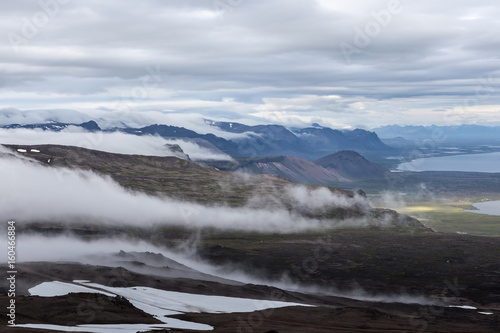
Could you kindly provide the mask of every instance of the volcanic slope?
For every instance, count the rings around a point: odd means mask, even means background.
[[[6,146],[14,151],[23,151],[22,155],[33,159],[48,167],[62,167],[89,170],[96,173],[109,176],[123,187],[135,191],[140,191],[152,195],[159,195],[209,205],[226,205],[234,207],[246,206],[255,198],[271,198],[266,201],[267,208],[285,208],[305,217],[332,220],[342,220],[346,218],[367,218],[370,225],[381,226],[415,227],[419,229],[426,229],[416,220],[389,210],[372,208],[362,191],[354,191],[328,187],[308,186],[306,192],[317,189],[325,189],[335,196],[342,198],[353,203],[343,207],[332,205],[320,209],[312,208],[307,204],[303,204],[293,193],[293,188],[297,185],[275,176],[263,175],[247,175],[210,169],[201,167],[192,162],[174,157],[162,157],[116,154],[69,146],[47,145],[29,146],[19,145]]]
[[[351,180],[374,179],[383,179],[386,174],[390,173],[390,171],[375,163],[371,162],[355,151],[340,151],[321,158],[315,161],[316,164],[328,170],[333,170],[343,177]]]
[[[326,169],[319,165],[309,161],[295,157],[289,156],[278,156],[274,157],[269,157],[253,160],[242,165],[237,170],[253,174],[263,174],[276,175],[294,182],[306,184],[326,184],[347,182],[347,179],[343,177],[334,169]]]

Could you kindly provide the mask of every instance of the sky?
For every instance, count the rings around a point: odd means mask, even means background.
[[[1,1],[0,6],[0,30],[3,40],[0,44],[0,113],[40,112],[43,118],[54,113],[71,116],[83,114],[104,119],[120,119],[125,123],[139,119],[153,119],[158,122],[195,117],[255,123],[277,123],[289,126],[307,126],[314,122],[336,128],[374,128],[389,124],[436,125],[476,124],[500,126],[500,8],[495,1],[363,0],[350,1],[318,0],[180,0],[108,1],[41,0],[37,1]]]

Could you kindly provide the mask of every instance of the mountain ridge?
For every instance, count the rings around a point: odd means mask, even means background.
[[[54,131],[59,132],[71,126],[76,126],[92,132],[101,131],[105,133],[121,132],[127,134],[140,136],[147,135],[157,135],[167,139],[191,139],[204,140],[224,153],[236,158],[241,157],[263,157],[285,155],[296,157],[312,161],[337,151],[349,149],[368,156],[380,156],[394,153],[395,149],[384,144],[375,133],[360,129],[340,131],[325,127],[311,127],[300,129],[289,129],[284,126],[275,124],[250,126],[238,123],[205,121],[208,125],[228,133],[245,134],[237,138],[225,138],[212,133],[200,133],[188,128],[163,124],[154,124],[137,128],[130,127],[102,129],[94,120],[79,124],[53,122],[37,124],[14,124],[0,126],[0,128],[11,129],[41,129],[45,131]]]
[[[469,143],[473,142],[496,143],[494,144],[500,143],[500,126],[493,126],[473,125],[457,125],[441,126],[435,125],[425,126],[405,125],[407,126],[393,125],[383,126],[373,130],[383,139],[403,138],[407,140],[429,140],[455,143]]]
[[[290,156],[274,156],[253,160],[242,165],[235,171],[240,171],[253,174],[270,174],[275,175],[297,183],[310,184],[322,184],[326,185],[331,184],[337,184],[343,182],[348,182],[349,180],[343,177],[335,170],[331,169],[329,170],[313,162]]]
[[[145,193],[154,196],[167,196],[179,200],[212,205],[217,204],[232,207],[262,208],[264,202],[260,201],[253,203],[251,199],[256,197],[267,198],[266,203],[271,208],[285,208],[304,217],[335,221],[347,218],[366,218],[373,226],[426,229],[419,221],[391,210],[372,208],[366,199],[365,192],[324,186],[305,186],[306,191],[313,191],[320,187],[326,189],[332,194],[352,201],[346,206],[333,205],[322,208],[313,208],[306,202],[300,201],[293,193],[293,187],[298,185],[278,177],[266,175],[242,175],[237,173],[207,169],[189,161],[170,156],[152,156],[117,154],[70,146],[50,145],[2,145],[12,151],[11,158],[30,158],[33,162],[38,161],[42,167],[55,168],[68,168],[90,171],[109,177],[126,189]],[[16,156],[16,151],[24,156]]]
[[[386,174],[390,173],[389,169],[387,169],[375,163],[371,162],[355,151],[344,150],[325,156],[313,162],[329,170],[336,170],[341,176],[351,180],[379,179],[383,179]]]

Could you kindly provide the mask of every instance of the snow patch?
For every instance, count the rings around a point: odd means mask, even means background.
[[[472,306],[462,305],[449,305],[448,307],[454,308],[458,308],[470,310],[477,310],[477,308]]]
[[[45,297],[63,296],[73,292],[74,293],[94,293],[98,292],[105,295],[110,296],[115,296],[113,294],[101,291],[97,291],[96,289],[82,286],[70,283],[67,283],[56,281],[52,282],[45,282],[33,287],[28,290],[31,295]]]
[[[66,332],[80,332],[107,333],[134,333],[154,330],[158,330],[168,328],[168,325],[162,324],[153,325],[145,324],[124,324],[90,325],[90,324],[75,326],[66,326],[43,324],[16,324],[15,327],[21,327],[42,330],[52,330]]]
[[[46,282],[29,289],[31,295],[48,297],[66,295],[72,292],[84,292],[99,293],[111,296],[119,295],[126,298],[137,308],[153,316],[166,324],[147,325],[143,324],[121,325],[92,325],[66,326],[29,324],[21,325],[15,325],[20,327],[77,332],[88,332],[91,328],[92,332],[103,333],[120,332],[125,333],[166,328],[173,328],[206,331],[214,330],[212,326],[171,318],[166,316],[184,313],[202,312],[215,313],[249,312],[289,306],[312,306],[298,303],[219,296],[213,296],[169,291],[141,286],[124,288],[118,288],[92,283],[87,280],[74,280],[73,283],[55,282]]]

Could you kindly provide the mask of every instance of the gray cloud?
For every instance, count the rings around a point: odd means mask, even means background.
[[[70,127],[62,131],[56,132],[39,130],[21,129],[0,129],[0,143],[5,144],[35,145],[48,144],[54,144],[74,146],[120,154],[133,154],[151,156],[173,156],[185,158],[183,154],[173,152],[165,146],[168,144],[176,144],[180,146],[184,152],[193,160],[208,160],[212,159],[221,160],[233,160],[230,156],[220,151],[212,151],[193,142],[181,140],[167,139],[157,136],[146,135],[142,136],[131,135],[122,133],[104,133],[100,132],[92,133],[84,131],[80,128],[74,127]]]
[[[50,6],[44,10],[39,3],[7,2],[1,4],[0,27],[7,42],[0,47],[2,60],[0,90],[3,107],[32,108],[67,108],[86,111],[102,107],[137,112],[145,110],[169,110],[200,113],[226,111],[288,124],[309,122],[313,116],[336,126],[357,126],[361,114],[367,127],[389,123],[446,123],[445,112],[452,112],[469,98],[476,99],[474,105],[466,110],[479,123],[497,123],[499,76],[498,6],[492,1],[443,1],[439,2],[399,0],[385,1],[358,1],[354,4],[327,0],[287,1],[220,1],[229,5],[216,9],[213,1],[129,1],[85,2],[45,0]],[[331,105],[312,101],[306,109],[290,107],[297,98],[313,96],[319,101],[330,95],[340,96],[337,104]],[[476,90],[483,85],[480,77],[493,77],[488,86],[493,93],[476,98]],[[347,57],[339,45],[349,45],[357,51]],[[367,104],[363,112],[350,106],[359,102]],[[444,110],[430,114],[430,109]],[[401,113],[401,104],[408,111]],[[276,109],[286,113],[276,115]]]
[[[16,154],[18,158],[13,157],[11,152],[0,146],[0,177],[2,184],[0,195],[4,198],[0,203],[0,220],[15,220],[21,223],[40,221],[58,221],[68,223],[86,221],[90,223],[140,226],[165,225],[184,226],[194,229],[209,227],[231,230],[264,231],[287,233],[313,229],[319,229],[350,226],[364,227],[371,224],[367,217],[354,220],[326,221],[306,217],[289,210],[277,200],[277,205],[267,206],[273,197],[255,197],[244,207],[234,208],[227,206],[207,206],[166,197],[155,197],[126,190],[108,177],[104,177],[88,171],[63,168],[54,168],[46,167],[23,157],[23,153]],[[321,209],[333,207],[350,207],[367,206],[367,199],[360,197],[348,198],[334,194],[324,188],[310,189],[297,185],[284,191],[292,201],[294,207],[310,209]]]

